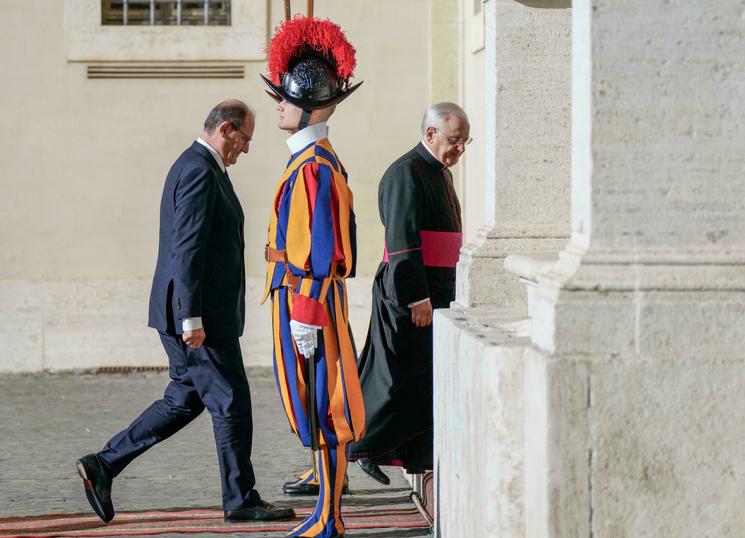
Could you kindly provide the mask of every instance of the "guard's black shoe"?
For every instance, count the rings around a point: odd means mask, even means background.
[[[300,495],[317,496],[320,490],[319,484],[315,483],[308,483],[301,480],[293,481],[286,482],[283,486],[283,492],[285,495],[298,496]],[[342,491],[343,496],[349,494],[349,488],[347,484],[344,484]]]
[[[368,459],[359,459],[355,461],[361,469],[369,476],[378,482],[385,485],[389,485],[390,481],[389,477],[382,471],[378,465],[372,462]]]
[[[229,510],[224,512],[224,519],[226,523],[258,520],[262,521],[291,519],[295,517],[295,511],[291,508],[282,508],[265,501],[260,500],[256,507],[247,507],[236,510]]]
[[[101,463],[96,454],[89,454],[77,460],[76,465],[79,474],[84,481],[85,492],[88,500],[95,513],[106,523],[114,519],[115,513],[111,499],[111,495],[112,479]]]

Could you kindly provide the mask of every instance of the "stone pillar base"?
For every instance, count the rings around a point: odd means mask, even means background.
[[[498,327],[502,323],[509,324],[522,318],[521,311],[513,309],[466,310],[457,308],[435,311],[434,377],[436,536],[443,538],[463,536],[523,536],[523,416],[523,370],[529,342],[527,338],[513,338]]]
[[[704,536],[739,537],[745,527],[745,514],[739,507],[745,487],[745,458],[740,447],[745,446],[745,431],[738,426],[738,418],[745,413],[744,385],[745,357],[716,358],[689,353],[686,358],[657,355],[626,357],[603,353],[551,354],[536,349],[526,338],[515,338],[502,329],[520,317],[520,312],[512,309],[449,309],[435,313],[435,445],[437,509],[436,537],[481,536],[549,538],[634,536],[696,538]]]
[[[534,316],[532,338],[536,346],[553,353],[603,353],[625,356],[633,355],[678,358],[703,358],[728,357],[740,349],[745,335],[745,256],[732,255],[718,256],[701,253],[694,257],[683,253],[581,253],[570,248],[561,253],[561,260],[551,269],[540,276],[530,309]]]
[[[482,227],[479,231],[475,241],[463,247],[457,267],[458,277],[456,288],[456,304],[466,307],[477,307],[481,306],[504,307],[525,306],[527,302],[525,288],[516,276],[505,270],[504,263],[506,257],[514,252],[527,253],[550,251],[559,252],[565,245],[569,237],[558,227],[528,232],[518,229],[510,229],[500,226],[500,228]]]

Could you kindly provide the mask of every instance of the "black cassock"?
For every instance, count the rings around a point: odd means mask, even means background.
[[[429,297],[434,309],[447,307],[454,298],[455,282],[455,266],[461,241],[460,205],[454,190],[450,173],[421,143],[393,163],[384,174],[379,186],[379,211],[385,230],[386,258],[378,267],[372,290],[373,300],[370,325],[366,342],[359,359],[358,368],[365,405],[367,435],[352,447],[350,459],[368,458],[379,465],[399,465],[415,473],[433,467],[433,386],[432,325],[419,329],[412,324],[410,304]]]

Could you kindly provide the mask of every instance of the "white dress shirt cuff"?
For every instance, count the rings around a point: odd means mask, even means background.
[[[183,319],[182,324],[182,328],[184,332],[189,331],[200,329],[203,327],[202,321],[202,317],[193,317],[191,318],[187,318]]]
[[[418,305],[430,300],[429,298],[427,298],[414,302],[408,304],[407,307],[411,308]]]
[[[306,330],[320,330],[324,327],[311,324],[308,324],[294,320],[291,320],[291,324]]]

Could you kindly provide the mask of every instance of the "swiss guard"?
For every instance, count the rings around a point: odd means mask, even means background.
[[[314,465],[298,482],[285,484],[319,495],[312,513],[290,531],[289,536],[329,538],[343,536],[345,529],[341,514],[341,496],[345,487],[349,445],[363,437],[365,425],[364,406],[357,370],[355,349],[348,322],[348,302],[345,279],[354,276],[356,260],[356,238],[352,196],[345,171],[328,138],[327,121],[337,105],[360,86],[348,84],[355,67],[355,51],[337,24],[312,17],[312,2],[307,15],[291,17],[286,0],[286,19],[276,30],[270,44],[268,63],[269,78],[262,76],[278,106],[279,128],[292,133],[287,141],[291,157],[274,196],[266,250],[267,280],[263,301],[271,295],[275,376],[283,405],[292,428],[303,444],[312,449]]]

